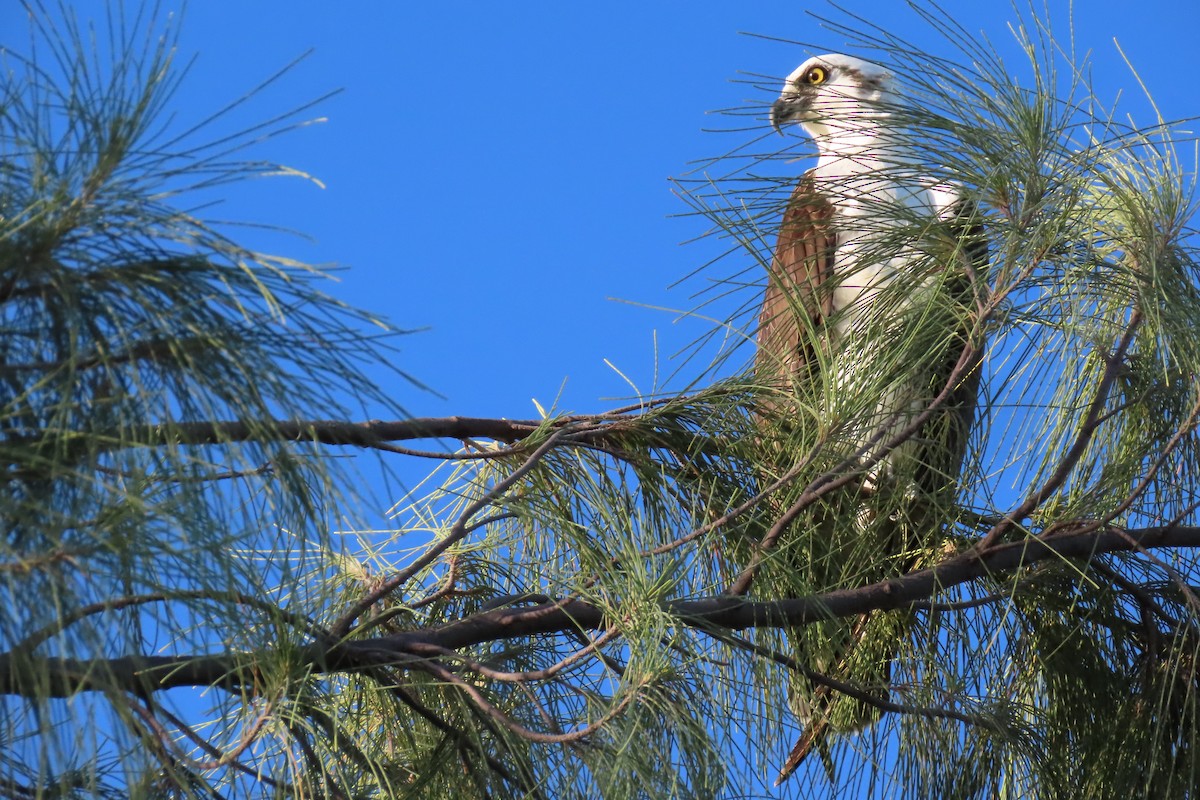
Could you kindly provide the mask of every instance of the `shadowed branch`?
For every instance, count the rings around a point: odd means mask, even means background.
[[[1200,527],[1176,526],[1069,533],[1005,544],[947,559],[934,567],[865,586],[792,599],[757,601],[727,595],[665,601],[664,607],[681,624],[692,628],[737,630],[764,627],[796,627],[829,619],[926,604],[941,591],[978,579],[1047,561],[1087,559],[1101,554],[1200,546]],[[120,691],[142,693],[186,686],[213,686],[236,692],[252,688],[261,657],[253,653],[194,656],[129,656],[107,659],[45,658],[9,652],[0,655],[0,694],[65,697],[84,691]],[[521,608],[504,608],[485,611],[445,625],[338,644],[312,644],[302,651],[301,660],[318,672],[369,672],[384,666],[420,667],[430,661],[430,648],[455,650],[476,645],[531,636],[608,628],[609,621],[601,609],[578,599]]]

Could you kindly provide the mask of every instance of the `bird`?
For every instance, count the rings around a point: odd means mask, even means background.
[[[952,506],[977,404],[983,346],[979,320],[988,256],[980,206],[961,185],[926,174],[899,79],[883,66],[848,55],[826,54],[811,57],[788,75],[770,111],[770,123],[778,132],[797,124],[817,146],[817,165],[800,176],[784,209],[771,261],[757,336],[756,379],[765,389],[762,412],[782,425],[822,429],[820,446],[833,452],[835,463],[853,462],[861,480],[853,488],[827,494],[804,526],[793,522],[791,555],[779,561],[787,568],[803,570],[809,585],[821,591],[874,582],[914,567],[916,555],[934,539],[929,530],[944,525],[946,502]],[[914,622],[914,612],[894,611],[823,621],[786,632],[800,661],[837,683],[854,685],[877,702],[852,697],[794,671],[789,678],[789,704],[805,728],[780,770],[777,786],[816,748],[832,774],[828,737],[859,730],[877,719],[888,700],[891,665]],[[779,461],[779,473],[813,451],[811,434],[798,453],[789,453],[787,436],[768,457]],[[860,558],[883,549],[887,558]]]

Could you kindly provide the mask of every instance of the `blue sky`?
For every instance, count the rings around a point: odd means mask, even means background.
[[[530,416],[533,396],[549,404],[566,380],[560,407],[575,411],[599,410],[632,390],[604,361],[607,357],[644,391],[653,385],[656,343],[662,372],[670,355],[709,328],[707,323],[608,299],[689,310],[697,283],[667,288],[721,251],[712,240],[680,245],[705,228],[674,195],[668,179],[688,171],[690,162],[736,147],[756,134],[705,132],[742,122],[705,112],[772,99],[767,93],[733,82],[743,72],[783,76],[808,55],[803,48],[739,34],[744,31],[844,48],[842,39],[825,31],[804,9],[836,13],[820,3],[409,3],[258,0],[253,3],[191,2],[184,14],[181,55],[197,57],[175,103],[182,120],[195,120],[231,101],[311,47],[315,53],[234,117],[253,122],[334,89],[344,90],[312,112],[329,121],[271,141],[253,152],[317,176],[325,189],[297,180],[260,181],[238,187],[212,215],[284,226],[306,233],[313,239],[267,238],[264,245],[305,260],[349,266],[331,292],[407,327],[429,330],[402,340],[397,364],[438,390],[445,400],[395,380],[393,394],[415,415]],[[1153,0],[1136,4],[1096,0],[1078,4],[1074,29],[1078,47],[1094,50],[1094,76],[1102,98],[1139,89],[1111,43],[1117,35],[1168,118],[1200,112],[1191,52],[1200,22],[1200,4]],[[846,7],[935,53],[951,55],[951,48],[901,2],[854,2]],[[1005,3],[973,3],[957,18],[1019,61],[1006,26],[1013,13]],[[1066,2],[1049,6],[1056,33],[1067,38]],[[7,31],[24,27],[11,5],[0,18]]]

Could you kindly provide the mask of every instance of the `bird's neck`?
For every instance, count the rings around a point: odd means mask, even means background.
[[[827,128],[812,133],[820,156],[813,174],[817,181],[826,184],[830,193],[839,196],[843,214],[856,215],[860,206],[877,206],[880,201],[908,203],[908,196],[919,190],[914,163],[907,147],[893,136],[886,125],[862,125],[861,121],[851,128]]]
[[[908,154],[908,148],[891,136],[886,128],[881,126],[857,127],[850,129],[826,128],[813,137],[819,152],[817,171],[822,177],[847,176],[860,176],[869,173],[882,177],[892,174],[902,174],[912,161]]]

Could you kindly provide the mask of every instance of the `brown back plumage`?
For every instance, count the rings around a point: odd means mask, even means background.
[[[773,257],[758,332],[757,372],[759,380],[779,388],[785,387],[811,359],[814,332],[820,332],[833,310],[831,284],[836,237],[832,228],[833,206],[818,192],[811,171],[804,174],[792,194],[784,214]]]

